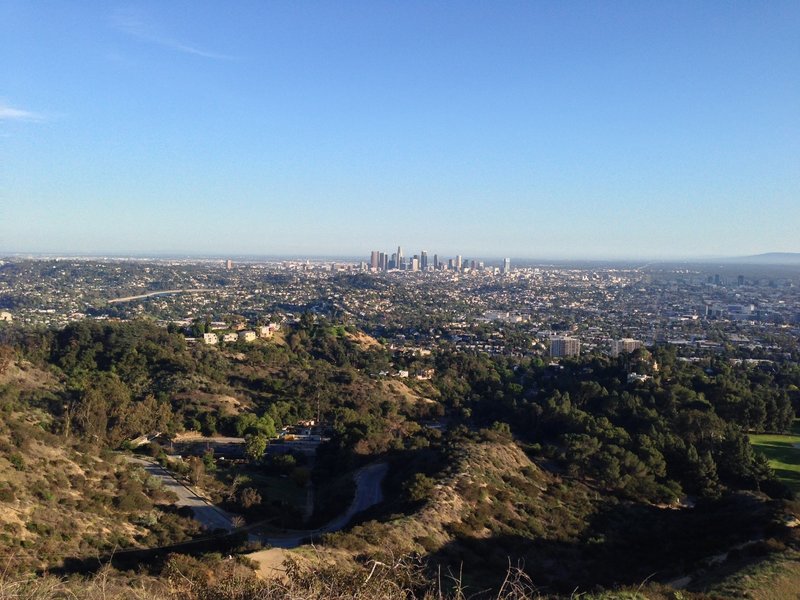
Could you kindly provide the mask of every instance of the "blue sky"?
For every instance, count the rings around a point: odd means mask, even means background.
[[[380,2],[81,2],[0,0],[0,252],[34,252],[367,255],[370,250],[397,247],[449,254],[554,258],[646,258],[738,255],[800,248],[800,2]]]

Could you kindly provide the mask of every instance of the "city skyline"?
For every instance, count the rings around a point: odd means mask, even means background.
[[[795,229],[800,219],[800,60],[795,49],[800,7],[791,1],[761,4],[621,2],[550,5],[518,2],[489,6],[470,1],[454,9],[430,3],[347,2],[335,5],[241,3],[235,12],[211,3],[37,4],[7,0],[0,3],[0,50],[7,59],[0,81],[0,252],[52,254],[358,256],[390,239],[403,239],[408,248],[439,248],[439,254],[550,260],[695,259],[800,251]]]

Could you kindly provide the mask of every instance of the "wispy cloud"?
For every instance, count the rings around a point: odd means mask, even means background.
[[[238,57],[211,51],[186,43],[164,33],[154,24],[147,21],[139,12],[125,11],[119,11],[113,17],[113,22],[116,28],[131,36],[143,41],[174,50],[182,53],[215,60],[237,60]]]
[[[22,109],[12,107],[6,104],[0,102],[0,121],[44,121],[44,116],[38,113]]]

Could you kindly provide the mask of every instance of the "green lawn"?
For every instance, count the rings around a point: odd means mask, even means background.
[[[772,467],[780,480],[795,492],[800,493],[800,421],[796,421],[792,429],[793,434],[786,435],[764,434],[753,434],[749,436],[752,445],[767,456]]]

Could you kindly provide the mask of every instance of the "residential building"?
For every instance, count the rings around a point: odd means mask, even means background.
[[[623,338],[619,340],[611,340],[611,357],[617,357],[621,353],[630,353],[642,347],[644,345],[641,341],[631,338]]]
[[[580,353],[580,341],[576,338],[560,336],[550,338],[550,356],[555,357],[561,357],[578,356]]]

